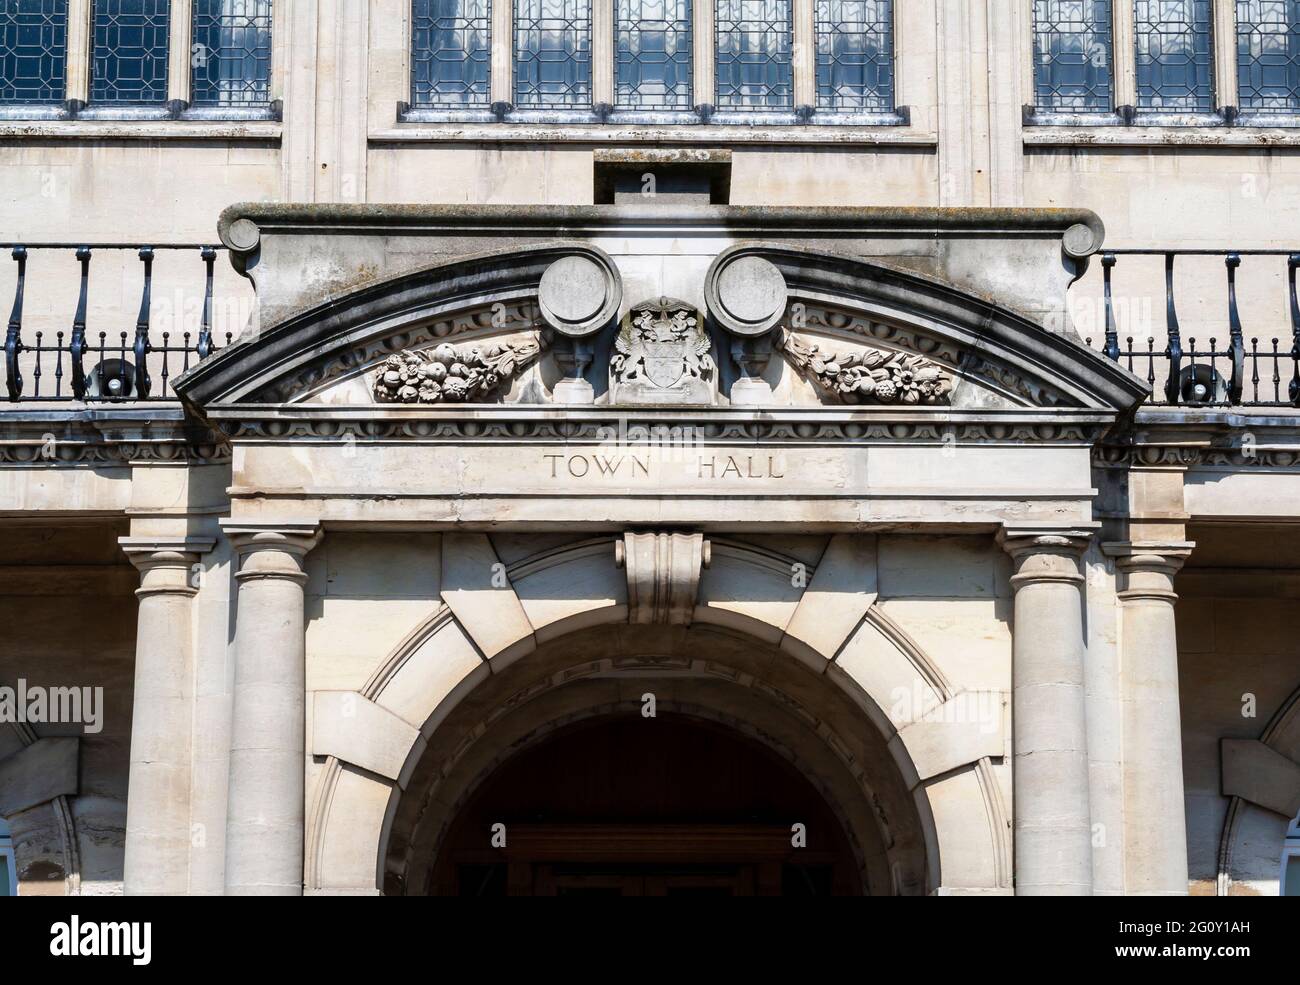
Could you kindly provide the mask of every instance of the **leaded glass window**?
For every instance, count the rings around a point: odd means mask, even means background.
[[[1247,112],[1270,113],[1278,112],[1291,113],[1300,112],[1300,0],[1236,0],[1239,95],[1239,107]]]
[[[1212,13],[1210,0],[1135,0],[1136,76],[1139,108],[1183,112],[1209,112],[1213,110],[1212,73]]]
[[[93,71],[91,89],[91,101],[106,103],[163,103],[167,97],[168,43],[170,5],[169,0],[95,0],[93,20]]]
[[[691,78],[692,56],[691,0],[615,0],[616,104],[619,109],[640,110],[688,110],[693,107]]]
[[[591,0],[515,0],[515,106],[526,109],[590,107],[591,102]]]
[[[893,109],[892,36],[892,0],[817,0],[815,8],[817,107],[824,110],[858,112],[886,112]]]
[[[412,103],[417,106],[455,108],[460,107],[487,106],[490,101],[490,0],[414,0],[412,23]]]
[[[716,0],[716,58],[717,104],[720,109],[743,110],[776,110],[793,108],[792,22],[792,0]]]
[[[65,97],[65,74],[67,31],[67,0],[6,0],[0,7],[0,103],[49,103],[62,101]]]
[[[1034,78],[1036,107],[1041,110],[1073,113],[1106,112],[1112,110],[1112,0],[1034,0]]]
[[[193,0],[193,35],[191,47],[192,82],[192,104],[202,106],[255,106],[270,103],[272,0]]]

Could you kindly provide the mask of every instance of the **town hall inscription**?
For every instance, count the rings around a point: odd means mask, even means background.
[[[588,453],[543,454],[549,476],[554,479],[567,477],[581,479],[589,476],[612,479],[653,481],[663,462],[650,452],[632,453],[603,453],[595,451]],[[706,480],[785,479],[785,472],[781,457],[774,454],[717,454],[696,451],[688,456],[674,455],[674,461],[685,466],[684,470],[690,478]]]

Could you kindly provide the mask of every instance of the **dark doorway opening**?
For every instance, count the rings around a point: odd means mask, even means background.
[[[430,892],[441,895],[781,895],[804,896],[849,895],[861,892],[861,882],[848,840],[831,807],[807,777],[765,745],[729,727],[678,713],[655,717],[625,716],[592,719],[563,728],[508,759],[485,779],[451,825],[434,869]]]

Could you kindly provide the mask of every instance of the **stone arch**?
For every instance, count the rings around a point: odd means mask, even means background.
[[[76,822],[69,799],[78,792],[79,739],[72,737],[40,738],[28,724],[9,723],[8,728],[0,729],[0,788],[5,792],[0,801],[0,816],[10,824],[19,882],[60,884],[65,895],[78,895],[81,888],[81,869]]]
[[[1218,895],[1231,895],[1235,886],[1248,880],[1234,878],[1240,856],[1247,853],[1252,843],[1259,843],[1258,854],[1279,857],[1290,821],[1300,813],[1300,688],[1296,688],[1279,707],[1256,740],[1221,740],[1222,790],[1230,799],[1219,843],[1216,890]],[[1267,873],[1265,864],[1260,867]]]
[[[361,692],[317,692],[310,710],[310,746],[324,766],[309,794],[306,863],[307,891],[380,891],[402,810],[465,757],[498,723],[556,688],[584,677],[606,682],[648,673],[718,681],[718,705],[755,708],[755,695],[817,739],[865,789],[862,804],[890,784],[898,813],[914,816],[918,863],[890,878],[912,892],[959,890],[1008,891],[1011,883],[1009,813],[992,762],[1006,755],[1006,695],[957,692],[923,650],[875,604],[874,584],[836,588],[874,543],[872,535],[835,535],[815,560],[722,537],[713,541],[712,564],[701,574],[691,625],[638,626],[629,630],[626,576],[615,566],[615,537],[601,536],[562,544],[507,565],[508,586],[469,602],[444,584],[442,606],[408,634],[376,670]],[[428,750],[436,743],[446,766],[431,771]],[[617,704],[621,698],[600,693],[586,707]],[[523,737],[545,723],[520,720],[516,730]],[[806,567],[806,582],[790,584],[795,565]],[[980,707],[991,701],[995,713],[981,715]]]

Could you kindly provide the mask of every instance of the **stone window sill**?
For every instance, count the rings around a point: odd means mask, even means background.
[[[183,119],[133,120],[83,119],[69,120],[14,120],[0,119],[0,139],[132,140],[231,141],[250,141],[279,143],[282,133],[282,123],[274,120],[187,120]]]
[[[908,126],[810,125],[713,123],[675,124],[573,123],[510,123],[467,121],[403,123],[370,131],[370,144],[389,145],[436,142],[461,143],[565,143],[634,145],[645,144],[687,145],[838,145],[935,147],[938,135]]]
[[[1300,146],[1300,129],[1276,127],[1180,126],[1071,126],[1026,126],[1023,131],[1023,141],[1026,146],[1102,146],[1125,147],[1187,146],[1204,147],[1251,147]]]

